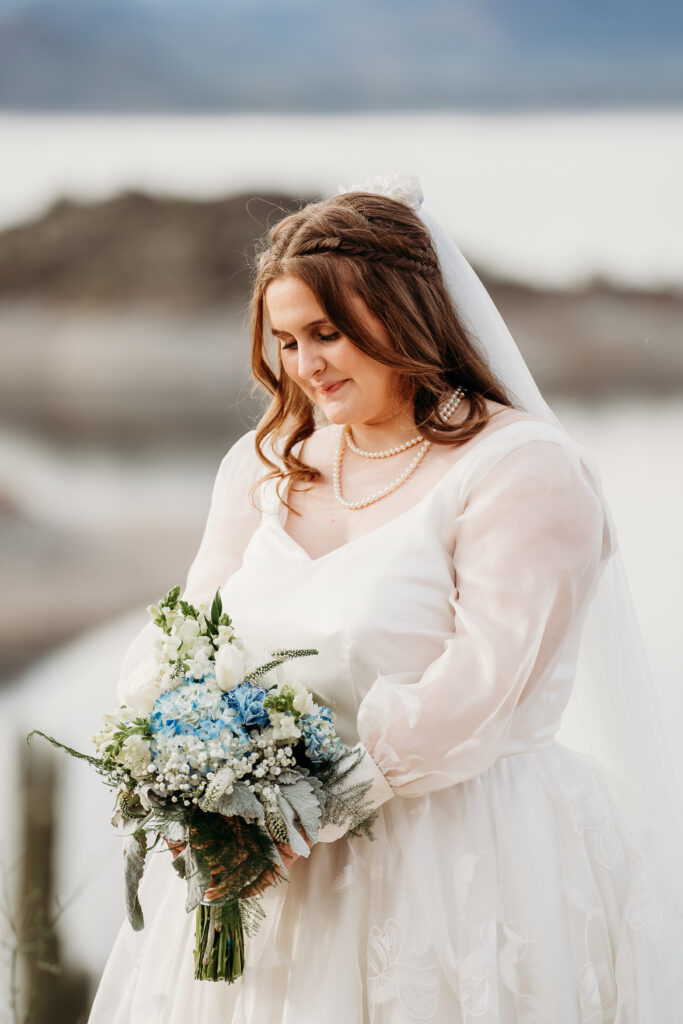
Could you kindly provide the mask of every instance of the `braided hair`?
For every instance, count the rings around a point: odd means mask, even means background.
[[[291,449],[314,432],[319,414],[312,400],[284,373],[279,357],[274,367],[267,351],[265,291],[270,283],[283,276],[297,277],[311,289],[328,320],[365,354],[398,371],[400,399],[412,403],[414,420],[423,436],[438,444],[461,445],[477,434],[490,418],[484,397],[508,406],[515,405],[469,338],[449,297],[429,231],[410,206],[388,197],[364,192],[350,192],[308,204],[283,218],[271,228],[256,250],[251,308],[252,342],[252,369],[256,389],[263,388],[272,397],[256,429],[256,451],[270,471],[265,478],[279,477],[279,481],[314,481],[320,473],[296,457]],[[469,408],[465,421],[452,426],[441,419],[437,410],[459,384],[465,387]],[[356,293],[382,323],[393,343],[390,348],[372,335],[347,298]],[[281,449],[285,471],[265,455],[262,445],[270,435],[284,440]]]

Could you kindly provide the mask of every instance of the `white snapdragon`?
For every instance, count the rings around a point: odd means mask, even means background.
[[[213,664],[206,648],[202,647],[195,654],[191,659],[186,662],[186,673],[192,676],[196,679],[202,678],[213,670]]]
[[[125,704],[139,715],[146,715],[150,714],[156,700],[165,689],[159,664],[154,657],[149,657],[138,664],[123,680],[120,685],[120,692]]]
[[[177,609],[172,609],[167,606],[163,607],[163,615],[169,627],[172,628],[177,621],[183,617],[183,613]]]
[[[310,692],[304,685],[299,682],[294,681],[286,684],[295,693],[292,701],[294,709],[300,714],[315,714],[317,707]]]
[[[301,737],[301,731],[297,725],[294,716],[288,713],[271,710],[269,714],[273,730],[272,735],[273,739],[279,741],[295,740]]]
[[[196,619],[190,617],[177,622],[173,629],[174,636],[178,638],[186,648],[192,647],[195,640],[200,634],[200,625]]]
[[[151,748],[150,743],[137,733],[127,737],[122,746],[118,759],[131,773],[137,779],[147,778],[151,755]]]
[[[111,743],[116,732],[119,726],[133,717],[126,708],[122,708],[115,711],[105,713],[102,717],[102,724],[100,730],[92,737],[92,741],[98,752],[103,753],[107,746]]]
[[[169,662],[173,662],[177,659],[182,643],[181,638],[174,634],[168,635],[162,634],[155,639],[154,647],[160,661]]]
[[[245,660],[243,651],[234,643],[229,642],[222,645],[216,653],[214,669],[217,682],[221,689],[226,691],[238,685],[243,681],[245,674]]]
[[[234,629],[232,626],[222,625],[218,625],[218,636],[217,636],[219,647],[228,642],[229,642],[234,635]]]

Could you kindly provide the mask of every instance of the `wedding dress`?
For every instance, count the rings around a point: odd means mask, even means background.
[[[261,513],[248,503],[249,486],[265,472],[254,451],[254,430],[238,439],[221,462],[202,543],[187,577],[185,596],[198,599],[221,587],[223,602],[244,642],[261,647],[317,647],[320,655],[291,662],[283,670],[307,684],[333,709],[341,737],[364,752],[357,776],[371,780],[375,838],[342,836],[333,827],[291,867],[289,881],[268,888],[262,897],[266,917],[246,947],[246,970],[234,985],[193,981],[193,915],[184,913],[184,884],[174,875],[168,852],[154,854],[140,893],[147,926],[136,934],[124,923],[105,969],[89,1024],[403,1024],[417,1020],[445,1024],[671,1024],[681,1019],[683,919],[660,885],[610,795],[601,766],[558,739],[562,715],[571,693],[584,616],[616,540],[580,446],[555,425],[532,417],[506,423],[468,442],[446,472],[417,502],[375,529],[314,558],[285,529],[285,509],[270,480],[256,492]],[[134,664],[150,639],[148,626],[130,647],[121,675]]]

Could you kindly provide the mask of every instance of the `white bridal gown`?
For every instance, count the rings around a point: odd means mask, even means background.
[[[246,946],[246,973],[233,985],[193,981],[193,915],[184,913],[185,886],[174,874],[169,853],[154,854],[141,890],[146,929],[135,934],[125,922],[106,966],[89,1024],[437,1024],[672,1024],[683,1019],[680,915],[662,896],[608,791],[601,767],[557,740],[556,735],[571,690],[584,614],[614,541],[576,443],[556,427],[536,419],[516,420],[471,440],[441,478],[412,506],[381,526],[315,559],[284,530],[286,510],[269,484],[261,489],[262,515],[248,504],[248,486],[266,471],[254,452],[254,430],[240,437],[221,462],[202,544],[188,576],[186,596],[208,596],[221,584],[224,606],[246,643],[319,648],[320,655],[290,663],[289,669],[332,706],[342,739],[365,750],[358,776],[372,780],[376,838],[338,836],[333,827],[291,869],[290,880],[268,889],[263,902],[267,917]],[[145,648],[144,630],[123,664],[126,672]]]

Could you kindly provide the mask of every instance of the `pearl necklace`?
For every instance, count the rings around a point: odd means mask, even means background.
[[[422,435],[394,448],[376,452],[367,452],[354,446],[350,440],[349,429],[347,425],[340,431],[333,470],[333,483],[335,498],[344,507],[352,510],[361,509],[393,492],[413,473],[426,454],[432,442],[428,440],[423,441]],[[358,454],[370,458],[385,458],[404,450],[420,442],[424,442],[405,470],[392,482],[384,488],[373,493],[370,497],[354,502],[344,500],[341,489],[341,468],[345,443]],[[440,412],[441,419],[448,420],[460,403],[465,393],[463,387],[458,387]]]

